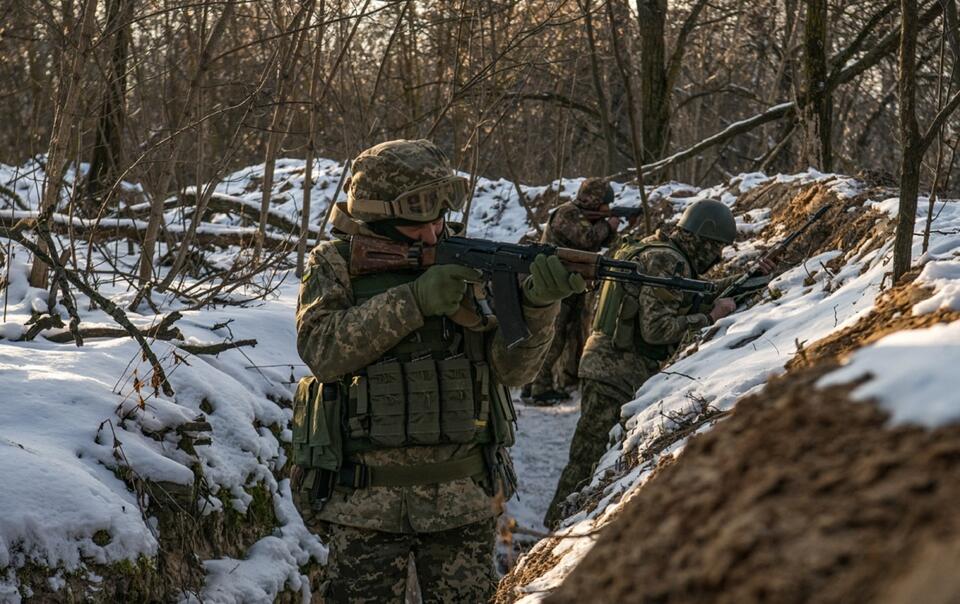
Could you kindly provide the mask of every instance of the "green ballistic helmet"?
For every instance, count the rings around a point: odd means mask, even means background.
[[[467,180],[455,174],[447,157],[441,149],[428,140],[395,140],[381,143],[362,152],[352,163],[352,173],[348,191],[347,210],[353,218],[366,222],[397,219],[419,222],[430,222],[437,219],[445,210],[461,210],[467,193]]]
[[[730,209],[720,201],[709,199],[697,202],[687,207],[677,224],[683,230],[703,238],[730,244],[734,242],[737,233],[736,222]]]

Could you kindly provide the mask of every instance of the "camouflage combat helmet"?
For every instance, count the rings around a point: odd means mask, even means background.
[[[395,140],[381,143],[362,152],[352,163],[352,172],[348,193],[347,210],[353,218],[366,222],[398,219],[419,222],[435,221],[446,209],[461,209],[466,195],[466,179],[456,175],[443,151],[428,140]]]
[[[730,244],[734,242],[737,233],[736,222],[730,209],[720,201],[709,199],[705,199],[693,204],[686,209],[679,220],[678,225],[683,230],[703,238],[721,242],[725,244]]]
[[[612,203],[614,199],[614,192],[609,182],[602,178],[591,177],[585,179],[580,186],[574,201],[576,205],[585,210],[598,210],[602,205]]]

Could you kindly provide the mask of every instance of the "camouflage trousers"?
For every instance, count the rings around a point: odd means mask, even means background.
[[[621,407],[632,399],[632,395],[606,383],[584,377],[581,382],[581,412],[570,447],[569,460],[560,477],[555,494],[545,517],[544,524],[551,528],[565,516],[563,508],[564,500],[572,493],[578,490],[591,478],[594,468],[607,449],[609,431],[619,422]]]
[[[416,577],[423,603],[462,602],[481,603],[489,601],[494,595],[498,584],[494,566],[495,520],[491,519],[434,533],[390,533],[324,522],[312,523],[310,527],[329,546],[329,558],[324,571],[325,587],[322,601],[329,603],[377,603],[404,602],[407,586],[409,561],[412,556],[416,569]]]
[[[565,375],[562,382],[576,383],[576,367],[579,361],[585,340],[584,325],[589,322],[587,314],[586,294],[574,294],[561,301],[560,310],[555,320],[555,330],[553,339],[537,375],[531,385],[531,395],[533,396],[557,389],[554,378],[554,368],[568,346],[574,349],[570,351],[571,361],[571,371],[561,369],[561,375]]]

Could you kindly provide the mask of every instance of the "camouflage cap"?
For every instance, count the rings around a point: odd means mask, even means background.
[[[737,232],[736,222],[732,212],[726,205],[719,201],[711,199],[705,199],[688,206],[679,220],[678,225],[681,229],[703,238],[730,244],[734,242]]]
[[[581,208],[587,210],[595,210],[606,204],[612,203],[614,196],[613,188],[605,178],[591,177],[585,179],[581,184],[577,193],[574,203]]]
[[[405,218],[401,215],[382,214],[371,210],[358,200],[391,201],[409,191],[454,175],[447,156],[439,147],[427,140],[401,140],[382,142],[364,151],[353,161],[351,178],[348,193],[348,211],[352,217],[365,222],[371,222],[392,218]]]

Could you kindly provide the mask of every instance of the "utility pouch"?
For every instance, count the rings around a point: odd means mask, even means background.
[[[436,362],[431,358],[403,363],[403,374],[405,379],[407,411],[406,418],[406,435],[408,444],[438,444],[440,440],[440,389]]]
[[[405,428],[405,399],[403,371],[400,362],[388,362],[368,367],[366,371],[368,387],[368,402],[370,410],[370,422],[369,437],[373,443],[387,447],[398,447],[403,445],[406,439]]]
[[[456,443],[468,443],[473,441],[476,430],[485,428],[487,419],[486,413],[480,414],[476,407],[474,393],[474,381],[471,369],[472,364],[467,358],[459,357],[437,362],[440,380],[440,399],[441,403],[440,422],[440,431],[444,441]]]
[[[342,439],[339,429],[340,419],[342,410],[339,389],[336,384],[322,384],[311,376],[300,380],[294,398],[293,437],[293,460],[295,464],[308,468],[338,469],[342,462]]]
[[[626,295],[621,298],[617,319],[612,338],[613,343],[616,348],[620,350],[631,350],[634,345],[634,336],[637,316],[639,311],[639,303],[631,296]]]
[[[347,429],[351,439],[361,439],[368,438],[370,433],[370,414],[367,377],[362,375],[355,375],[352,379],[348,389],[348,414]]]
[[[311,410],[319,389],[319,383],[313,375],[301,379],[298,384],[294,398],[292,427],[293,431],[293,463],[302,466],[309,466],[311,461],[309,441],[311,417]]]

